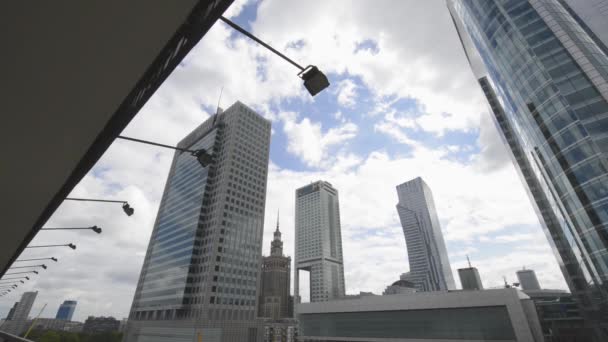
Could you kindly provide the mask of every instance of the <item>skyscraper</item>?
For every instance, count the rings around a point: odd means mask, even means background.
[[[208,119],[180,142],[179,147],[193,150],[204,149],[213,154],[213,162],[205,168],[188,152],[176,152],[170,170],[133,301],[125,341],[160,338],[167,341],[178,340],[177,335],[192,338],[204,336],[205,341],[254,341],[263,333],[254,322],[256,314],[262,241],[271,123],[240,102],[236,102],[228,110]]]
[[[521,176],[568,284],[590,326],[595,329],[598,341],[608,340],[608,207],[608,59],[602,42],[608,32],[600,30],[602,22],[592,18],[581,9],[588,9],[592,2],[571,0],[466,1],[448,0],[449,8],[468,59],[490,105],[494,120]],[[595,16],[607,16],[596,10]]]
[[[11,320],[6,321],[2,328],[7,332],[15,335],[19,335],[24,332],[27,326],[27,320],[34,302],[37,296],[38,292],[24,292],[19,302],[15,303],[15,305],[12,310],[12,316]]]
[[[323,181],[318,181],[296,190],[295,221],[295,271],[294,294],[296,302],[300,302],[299,291],[299,270],[306,270],[310,272],[310,302],[326,301],[344,296],[345,292],[341,231],[338,192],[330,183]]]
[[[523,269],[516,272],[518,280],[523,291],[532,290],[540,290],[541,288],[538,280],[534,271],[529,269]]]
[[[471,266],[468,256],[466,257],[469,262],[469,267],[463,268],[458,269],[459,279],[460,277],[461,285],[463,290],[483,290],[483,285],[477,268]]]
[[[59,308],[56,315],[56,319],[71,321],[76,308],[77,302],[72,300],[65,300],[59,307]]]
[[[404,232],[407,247],[410,270],[406,280],[411,281],[416,285],[419,291],[435,291],[455,289],[455,284],[440,226],[430,188],[421,178],[417,177],[396,187],[399,201],[396,207]]]
[[[283,243],[281,240],[281,233],[279,229],[279,221],[277,216],[277,223],[273,241],[271,243],[271,252],[270,256],[264,257],[262,263],[262,273],[260,290],[259,311],[258,316],[274,319],[287,318],[293,317],[293,313],[290,310],[290,287],[291,265],[291,258],[283,255]]]

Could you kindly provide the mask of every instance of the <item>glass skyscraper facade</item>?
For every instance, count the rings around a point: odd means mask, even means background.
[[[225,111],[208,119],[179,143],[178,147],[191,150],[204,149],[213,155],[213,162],[205,168],[190,153],[177,151],[174,156],[134,298],[125,341],[153,341],[160,336],[171,336],[171,341],[181,341],[178,336],[189,338],[198,334],[212,341],[253,341],[264,332],[255,325],[261,254],[271,123],[238,101]]]
[[[588,323],[593,328],[599,341],[608,340],[608,210],[608,59],[600,40],[601,32],[592,33],[597,24],[585,25],[585,15],[576,16],[576,6],[586,6],[579,1],[565,0],[498,0],[492,1],[448,0],[449,8],[472,68],[490,105],[497,126],[512,155],[533,202],[569,286],[584,312]]]
[[[324,181],[318,181],[296,190],[295,231],[295,260],[294,295],[296,302],[300,302],[299,277],[299,270],[305,270],[310,272],[310,302],[327,301],[345,296],[345,289],[342,246],[338,191],[329,183]]]
[[[431,191],[427,184],[420,177],[396,186],[399,201],[396,207],[403,229],[407,247],[410,270],[403,278],[414,283],[419,291],[431,291],[452,290],[456,288],[444,240]]]
[[[59,308],[56,315],[56,319],[71,321],[76,308],[77,302],[72,300],[65,300],[59,307]]]

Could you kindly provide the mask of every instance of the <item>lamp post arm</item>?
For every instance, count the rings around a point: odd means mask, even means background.
[[[195,151],[187,149],[177,147],[148,141],[129,137],[122,136],[118,135],[117,138],[141,143],[146,144],[162,147],[180,151],[194,153]]]
[[[256,37],[244,29],[228,19],[222,16],[218,18],[234,29],[248,37],[264,47],[268,49],[277,55],[281,57],[302,71],[305,69],[297,63],[284,55],[266,43]]]
[[[113,200],[108,200],[92,199],[80,198],[76,198],[69,197],[64,199],[64,200],[79,201],[101,202],[116,203],[127,203],[127,201]]]

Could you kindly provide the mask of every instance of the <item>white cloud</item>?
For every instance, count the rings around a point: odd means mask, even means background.
[[[337,85],[336,89],[337,93],[337,100],[340,105],[344,107],[351,107],[349,108],[355,107],[357,94],[356,90],[357,86],[353,80],[349,79],[341,80]]]
[[[342,144],[355,137],[358,131],[358,126],[350,122],[348,122],[323,132],[321,124],[313,122],[308,118],[304,118],[299,121],[296,114],[292,112],[284,112],[279,115],[283,122],[283,129],[288,137],[288,143],[287,150],[300,158],[306,165],[317,167],[327,164],[331,159],[329,153],[330,148],[338,144]]]

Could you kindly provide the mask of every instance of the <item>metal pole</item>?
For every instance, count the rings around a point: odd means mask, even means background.
[[[181,148],[173,146],[156,143],[139,139],[122,136],[118,135],[117,138],[146,144],[167,148],[177,150],[184,152],[188,152],[193,153],[196,151]]]
[[[36,258],[28,259],[16,260],[13,262],[25,262],[29,261],[46,260],[50,260],[57,261],[57,259],[53,257],[49,258]]]
[[[80,201],[84,201],[99,202],[118,203],[127,203],[127,201],[111,200],[104,200],[94,199],[76,198],[66,198],[63,200]]]
[[[242,28],[233,22],[226,18],[222,16],[218,18],[239,32],[245,35],[271,51],[284,59],[301,70],[302,72],[305,68],[301,66],[281,53],[253,35]]]

